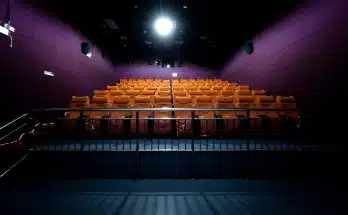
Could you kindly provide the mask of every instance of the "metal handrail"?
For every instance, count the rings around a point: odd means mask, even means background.
[[[0,131],[5,128],[9,126],[15,122],[21,119],[26,117],[28,114],[26,113],[21,116],[15,119],[1,127],[0,126]]]
[[[161,108],[58,108],[36,109],[32,110],[35,112],[39,112],[46,111],[46,112],[53,111],[66,111],[66,112],[71,111],[82,112],[87,111],[89,112],[104,111],[114,112],[119,111],[123,112],[132,111],[148,111],[152,112],[157,111],[277,111],[281,112],[292,111],[299,111],[296,109],[272,108],[174,108],[165,107]]]

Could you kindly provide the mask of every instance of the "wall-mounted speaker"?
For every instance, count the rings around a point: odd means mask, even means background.
[[[85,55],[90,54],[92,51],[92,45],[86,42],[82,42],[81,45],[81,53]]]
[[[254,45],[253,41],[250,41],[246,42],[246,43],[244,47],[245,52],[249,55],[251,55],[254,51]]]

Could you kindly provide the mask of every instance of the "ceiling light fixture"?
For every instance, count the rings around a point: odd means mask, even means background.
[[[157,33],[161,36],[167,36],[171,34],[174,28],[174,22],[169,18],[165,17],[161,17],[156,20],[154,24],[154,27]]]

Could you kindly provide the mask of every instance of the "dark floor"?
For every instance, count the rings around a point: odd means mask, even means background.
[[[194,140],[186,139],[143,139],[121,140],[74,140],[51,140],[32,149],[35,150],[40,150],[86,151],[136,151],[138,142],[140,151],[192,151],[192,146],[195,151],[212,151],[221,150],[226,151],[267,150],[321,150],[324,146],[318,142],[308,141],[299,138],[295,139],[280,139],[274,138],[276,139],[257,139],[253,140],[237,139],[198,139]]]
[[[109,180],[86,179],[82,180],[59,180],[26,182],[20,181],[14,182],[1,190],[0,199],[1,210],[7,214],[125,214],[129,215],[150,214],[229,214],[247,215],[256,214],[307,214],[346,214],[344,192],[337,187],[337,183],[313,181],[228,180],[143,180],[139,181],[125,180]]]

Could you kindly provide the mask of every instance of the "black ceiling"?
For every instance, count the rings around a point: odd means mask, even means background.
[[[259,1],[253,0],[231,1],[175,0],[145,0],[141,1],[125,0],[108,1],[104,0],[90,1],[74,0],[34,0],[33,5],[44,9],[48,12],[54,13],[61,19],[80,31],[104,51],[105,55],[116,64],[133,60],[151,60],[157,57],[166,57],[173,60],[179,59],[210,67],[219,67],[229,58],[249,39],[266,27],[285,16],[303,3],[303,0],[284,0],[280,1],[268,0]],[[159,39],[153,32],[152,24],[157,15],[161,13],[167,14],[175,20],[177,25],[174,36],[170,39],[165,41]],[[104,19],[113,19],[120,30],[112,30],[105,24]],[[153,44],[149,47],[145,42],[150,40]],[[179,41],[183,41],[183,45],[175,45]],[[126,36],[126,40],[122,39],[121,36]],[[201,36],[207,36],[203,40]]]

